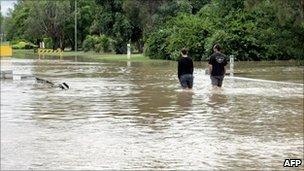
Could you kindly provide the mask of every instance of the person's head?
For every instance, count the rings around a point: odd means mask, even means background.
[[[215,44],[213,47],[213,51],[216,52],[220,52],[221,50],[221,48],[219,44]]]
[[[181,54],[184,56],[188,55],[188,49],[186,48],[182,48],[181,50]]]

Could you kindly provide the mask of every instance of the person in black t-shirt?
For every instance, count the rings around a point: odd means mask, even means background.
[[[193,85],[193,63],[192,59],[188,56],[188,50],[185,48],[184,47],[181,51],[182,58],[178,61],[178,77],[181,85],[184,89],[189,88],[187,89],[192,89]]]
[[[219,44],[215,44],[213,47],[213,49],[214,53],[210,56],[209,63],[209,70],[211,81],[213,86],[221,87],[224,77],[226,71],[225,67],[227,64],[227,57],[219,51],[222,49],[220,48]]]

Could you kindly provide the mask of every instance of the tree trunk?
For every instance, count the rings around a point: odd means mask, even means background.
[[[65,38],[61,37],[60,36],[59,42],[59,46],[61,50],[64,50],[64,46],[63,39]]]
[[[136,46],[139,52],[139,53],[143,53],[143,42],[141,40],[137,40],[139,41],[136,41]]]
[[[304,17],[304,0],[300,0],[299,7],[300,16],[300,20],[303,21]]]
[[[70,37],[69,34],[67,39],[69,43],[69,47],[70,46],[72,51],[76,50],[75,49],[74,42],[72,38],[71,39],[71,35]]]
[[[57,37],[53,37],[53,50],[55,50],[59,48],[59,42]]]

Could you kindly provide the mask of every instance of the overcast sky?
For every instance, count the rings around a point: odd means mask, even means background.
[[[9,8],[13,9],[14,5],[15,2],[16,4],[17,0],[0,0],[1,4],[1,11],[2,15],[6,16],[8,14]]]

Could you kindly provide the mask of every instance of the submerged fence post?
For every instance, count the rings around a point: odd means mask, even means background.
[[[131,46],[128,42],[127,47],[127,58],[130,59],[131,55]]]
[[[230,55],[230,76],[233,76],[234,74],[234,55]]]

